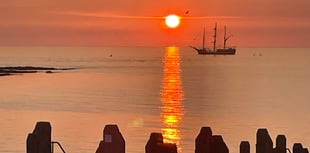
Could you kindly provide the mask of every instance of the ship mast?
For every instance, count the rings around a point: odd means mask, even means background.
[[[217,23],[215,23],[214,34],[213,48],[214,54],[216,51],[216,43],[217,29]]]
[[[226,46],[226,26],[224,26],[224,43],[223,47],[225,50]]]
[[[205,27],[204,28],[203,39],[202,46],[203,51],[205,48]]]
[[[223,46],[225,50],[226,46],[226,43],[229,38],[233,36],[231,35],[227,37],[226,36],[226,26],[224,26],[224,46]]]

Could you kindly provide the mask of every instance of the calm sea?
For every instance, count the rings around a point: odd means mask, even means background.
[[[163,132],[166,141],[177,143],[180,153],[194,153],[195,138],[202,126],[211,126],[214,134],[222,135],[231,152],[238,153],[240,141],[245,140],[251,141],[251,152],[255,152],[254,147],[256,143],[256,132],[258,128],[268,128],[269,133],[274,141],[278,134],[286,134],[287,144],[290,149],[294,142],[300,142],[307,148],[310,144],[310,118],[309,114],[310,102],[310,51],[306,48],[240,48],[235,56],[199,56],[191,48],[161,47],[103,47],[99,48],[67,47],[0,47],[0,66],[35,66],[60,67],[73,67],[78,69],[49,74],[41,73],[7,76],[0,77],[0,153],[25,153],[27,134],[33,131],[36,121],[49,121],[52,126],[52,140],[60,142],[68,153],[95,153],[103,134],[103,129],[106,124],[117,124],[126,141],[126,153],[143,153],[145,145],[151,132]]]

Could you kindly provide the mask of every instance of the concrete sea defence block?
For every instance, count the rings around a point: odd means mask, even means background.
[[[168,143],[164,143],[163,141],[163,137],[161,133],[151,133],[150,137],[145,147],[145,153],[177,153],[177,148],[176,144]]]
[[[200,132],[196,138],[195,143],[195,153],[229,153],[229,150],[224,141],[221,135],[212,135],[212,131],[210,127],[202,127],[200,131]]]
[[[250,143],[247,141],[241,141],[240,146],[240,153],[250,153]]]
[[[118,126],[113,124],[108,124],[110,125],[106,125],[103,131],[103,140],[101,141],[100,142],[99,146],[96,151],[96,153],[125,153],[125,141],[122,135],[119,130]]]
[[[27,142],[27,153],[51,153],[51,126],[49,122],[37,122],[37,123],[33,132],[29,134],[28,133]]]

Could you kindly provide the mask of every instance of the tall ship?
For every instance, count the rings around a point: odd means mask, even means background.
[[[236,48],[234,47],[226,47],[226,42],[227,44],[228,39],[232,37],[232,35],[228,36],[226,36],[226,26],[224,26],[224,43],[223,48],[216,48],[217,28],[217,24],[215,23],[214,33],[213,48],[214,49],[206,48],[205,45],[205,27],[204,30],[203,37],[202,48],[199,48],[191,46],[190,47],[196,50],[199,55],[235,55],[236,51]]]

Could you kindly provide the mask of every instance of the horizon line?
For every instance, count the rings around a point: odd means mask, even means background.
[[[77,16],[86,17],[105,18],[114,18],[131,19],[164,19],[167,17],[165,16],[144,16],[126,15],[121,15],[105,13],[93,13],[77,11],[65,11],[61,12],[51,12],[49,13],[61,15]],[[173,15],[176,15],[183,19],[195,20],[195,19],[199,20],[216,19],[237,19],[244,18],[241,16],[181,16],[176,13]],[[171,14],[173,14],[172,12]]]

